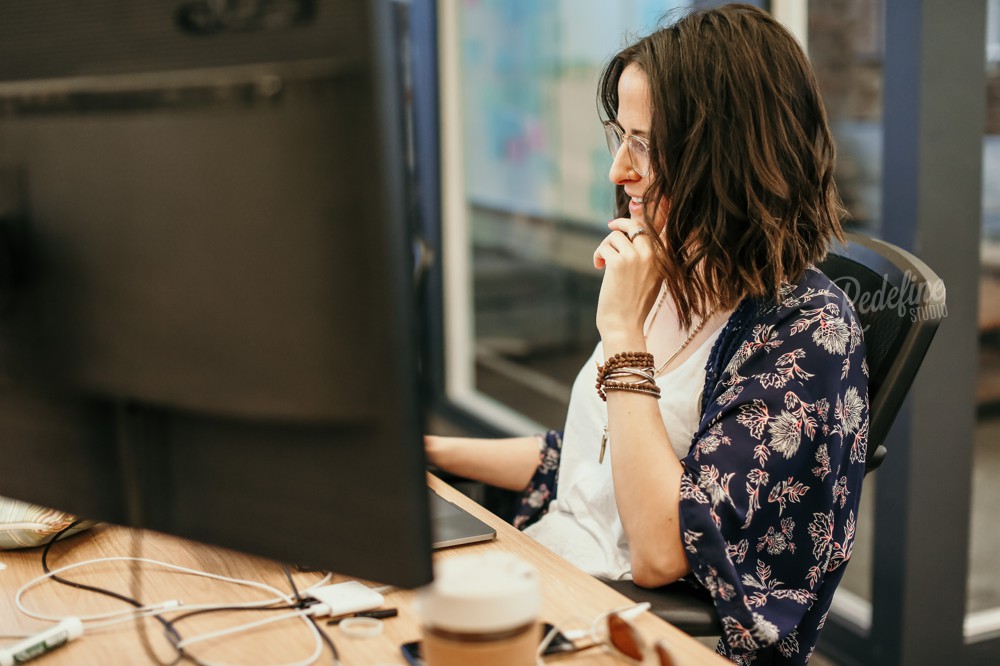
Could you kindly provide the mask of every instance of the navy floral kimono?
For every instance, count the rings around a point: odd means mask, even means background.
[[[737,308],[717,340],[709,358],[701,405],[701,422],[682,465],[680,516],[682,536],[691,569],[689,581],[710,591],[724,630],[718,650],[737,664],[803,664],[810,658],[853,547],[867,444],[868,422],[868,373],[861,327],[848,298],[819,271],[810,268],[798,285],[785,285],[779,302],[747,299]],[[522,528],[542,516],[558,490],[558,461],[562,443],[559,432],[548,433],[541,463],[524,496],[514,524]]]

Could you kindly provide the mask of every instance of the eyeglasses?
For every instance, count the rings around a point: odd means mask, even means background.
[[[613,158],[617,156],[623,143],[627,144],[632,169],[643,178],[650,174],[650,143],[645,138],[634,135],[626,135],[623,129],[613,120],[603,121],[607,144]]]
[[[653,666],[675,666],[675,661],[665,640],[660,640],[651,645],[631,620],[650,608],[650,603],[644,602],[638,604],[599,615],[593,622],[589,631],[564,631],[564,635],[572,640],[589,637],[591,642],[577,647],[577,651],[600,645],[634,664],[647,664]],[[544,638],[539,647],[539,656],[559,631],[553,629]]]

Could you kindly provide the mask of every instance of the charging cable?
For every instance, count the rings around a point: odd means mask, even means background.
[[[292,597],[273,586],[255,581],[229,577],[191,569],[152,559],[122,556],[88,560],[72,564],[53,570],[26,583],[15,594],[15,605],[21,613],[37,619],[59,622],[57,626],[34,635],[0,652],[0,666],[8,666],[6,659],[9,652],[11,665],[23,662],[14,660],[14,655],[27,648],[32,648],[31,659],[82,635],[82,622],[88,622],[87,631],[176,610],[209,610],[231,608],[258,608],[283,602],[292,605],[295,601]],[[184,604],[178,600],[170,600],[156,604],[120,611],[75,617],[52,616],[27,608],[23,602],[23,597],[29,590],[58,575],[78,568],[108,562],[141,562],[170,570],[261,590],[273,596],[259,601],[224,604]],[[304,659],[280,666],[310,666],[322,656],[323,642],[318,629],[310,620],[310,616],[328,614],[331,610],[318,603],[315,610],[309,608],[269,619],[270,622],[297,617],[305,623],[315,641],[314,652]],[[268,622],[255,622],[225,630],[219,635],[231,635]],[[201,666],[230,666],[226,664],[202,659],[188,653],[187,657]],[[177,649],[216,636],[212,634],[205,634],[181,641]],[[70,631],[62,642],[52,638],[62,636],[59,627],[80,625],[80,632]],[[306,593],[327,583],[333,577],[327,573],[323,579],[305,589]]]
[[[88,560],[72,564],[53,570],[26,583],[15,593],[15,604],[19,611],[28,616],[38,619],[58,622],[65,618],[58,616],[53,616],[29,609],[23,604],[23,598],[26,592],[53,577],[71,570],[96,564],[119,561],[140,562],[162,567],[176,572],[200,576],[219,581],[258,589],[275,596],[264,600],[229,605],[251,608],[265,606],[279,602],[294,603],[291,597],[272,586],[254,581],[229,577],[191,569],[152,559],[129,557],[111,557]],[[177,600],[169,600],[155,605],[77,617],[85,622],[118,618],[122,621],[128,621],[143,616],[181,608],[188,610],[217,608],[221,604],[186,605]],[[320,585],[328,579],[323,580],[310,588]]]

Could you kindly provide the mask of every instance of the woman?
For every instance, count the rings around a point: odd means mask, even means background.
[[[494,441],[427,437],[429,460],[443,469],[526,493],[517,523],[539,541],[591,573],[654,587],[685,577],[710,591],[724,626],[719,650],[738,663],[804,663],[809,659],[851,549],[864,466],[868,417],[867,379],[861,330],[847,297],[812,265],[823,257],[831,237],[841,237],[841,209],[833,178],[834,148],[813,73],[795,38],[763,11],[743,4],[694,13],[623,50],[608,63],[600,82],[599,99],[614,160],[609,175],[618,192],[619,216],[594,254],[595,267],[605,272],[596,314],[601,342],[574,384],[564,435]]]

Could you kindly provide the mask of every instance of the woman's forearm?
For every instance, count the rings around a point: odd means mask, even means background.
[[[633,578],[639,586],[653,587],[672,582],[689,572],[680,534],[679,514],[680,482],[683,469],[670,443],[656,399],[649,396],[621,391],[610,391],[607,396],[608,414],[608,433],[616,504],[630,548]],[[628,335],[606,335],[603,344],[606,356],[625,350],[645,350],[645,342],[639,331]]]
[[[608,396],[610,449],[616,501],[621,521],[629,542],[634,580],[640,586],[653,587],[672,582],[687,573],[688,565],[680,535],[679,512],[679,493],[682,467],[670,444],[655,400],[647,396],[616,392]]]
[[[529,483],[540,462],[540,439],[534,436],[499,439],[489,439],[428,436],[424,440],[429,463],[450,473],[498,487],[518,491],[523,490]]]

